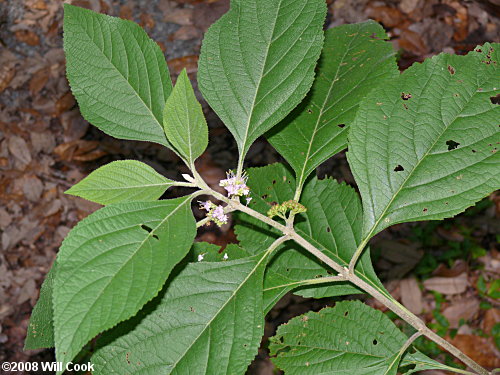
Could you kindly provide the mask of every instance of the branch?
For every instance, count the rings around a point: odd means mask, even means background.
[[[314,256],[339,273],[336,279],[340,277],[344,280],[348,281],[357,286],[375,298],[385,306],[403,319],[420,333],[436,343],[452,354],[480,375],[490,375],[490,373],[450,343],[438,335],[426,326],[424,322],[389,295],[387,296],[363,280],[355,274],[354,269],[356,263],[368,241],[367,237],[358,248],[350,263],[349,267],[343,267],[339,264],[327,256],[317,248],[295,232],[293,227],[285,226],[240,203],[239,200],[230,199],[223,195],[209,188],[197,173],[195,173],[195,178],[199,185],[205,192],[226,203],[231,209],[241,211],[260,220],[281,231],[285,235],[274,242],[272,246],[277,243],[276,247],[283,242],[291,238]]]

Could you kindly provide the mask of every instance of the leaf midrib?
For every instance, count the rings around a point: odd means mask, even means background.
[[[237,293],[246,283],[250,277],[254,274],[256,270],[267,257],[270,252],[266,251],[253,268],[237,288],[233,291],[229,297],[225,302],[217,311],[213,316],[205,325],[205,326],[191,343],[177,360],[173,364],[169,365],[172,370],[176,368],[176,367],[202,335],[204,334],[206,330],[211,328],[212,323],[232,300]]]
[[[330,97],[333,88],[341,68],[341,62],[343,62],[355,38],[351,38],[350,42],[343,55],[337,67],[337,71],[336,71],[334,79],[332,81],[327,94],[320,109],[320,112],[316,121],[315,125],[308,147],[304,163],[301,172],[297,179],[297,187],[302,188],[305,171],[307,165],[309,160],[309,157],[315,137],[317,133],[317,128],[324,113],[324,110],[327,102]]]
[[[265,57],[259,76],[258,81],[256,85],[254,96],[251,105],[250,110],[245,128],[245,133],[243,139],[243,143],[241,146],[240,152],[244,155],[248,136],[249,128],[255,109],[255,105],[258,94],[260,90],[261,83],[264,77],[264,73],[269,55],[270,48],[273,42],[273,37],[275,33],[275,30],[279,12],[281,8],[283,0],[279,0],[276,13],[272,27],[271,39],[267,45],[265,51]]]
[[[91,304],[88,310],[90,312],[98,300],[104,293],[104,292],[109,286],[116,277],[117,274],[137,255],[137,251],[142,247],[148,238],[153,236],[155,232],[162,224],[182,207],[190,199],[186,198],[186,200],[180,204],[172,211],[152,230],[148,233],[143,241],[138,245],[136,249],[126,260],[122,265],[118,271],[115,275],[115,277],[111,277],[108,282],[104,285],[98,295]],[[77,332],[80,328],[83,323],[87,318],[89,314],[87,313],[80,321],[75,332]],[[72,343],[73,345],[75,335],[73,333],[71,340],[68,350],[71,349]],[[64,336],[68,337],[69,335]]]
[[[170,183],[164,182],[166,183],[152,184],[130,185],[125,186],[113,187],[88,188],[76,189],[75,188],[74,192],[83,191],[92,191],[113,190],[125,190],[130,189],[145,188],[161,186],[170,186],[176,184],[174,183]]]
[[[405,186],[410,179],[421,164],[423,160],[427,158],[436,145],[441,139],[443,135],[455,122],[459,118],[461,113],[465,107],[469,104],[472,98],[478,93],[476,89],[469,99],[448,124],[444,126],[441,132],[431,145],[427,150],[417,162],[410,172],[405,178],[400,185],[397,191],[393,195],[378,218],[372,226],[368,233],[363,237],[363,242],[372,237],[374,232],[384,218],[392,204],[398,196]],[[438,64],[433,65],[433,71],[428,80],[429,83],[431,81],[431,77],[435,74],[435,70],[439,68]],[[442,117],[442,110],[439,115]],[[443,97],[441,96],[440,100],[442,101]],[[372,207],[374,207],[373,202],[372,203]],[[481,85],[475,85],[479,87]],[[397,105],[395,103],[394,107]]]

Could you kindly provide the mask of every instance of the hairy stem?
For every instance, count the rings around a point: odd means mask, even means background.
[[[402,306],[401,304],[394,299],[388,297],[360,278],[355,273],[351,273],[348,269],[342,267],[296,233],[294,232],[290,236],[298,243],[313,255],[335,270],[348,281],[359,287],[371,295],[389,309],[399,316],[423,335],[435,342],[449,352],[479,374],[484,375],[489,375],[489,372],[483,368],[473,360],[466,355],[457,348],[428,328],[422,320]]]
[[[346,280],[359,287],[372,296],[392,311],[417,330],[420,334],[425,336],[442,347],[472,369],[478,374],[483,375],[490,375],[490,373],[450,343],[428,328],[422,320],[408,310],[392,297],[386,295],[369,284],[355,274],[354,269],[357,260],[362,252],[368,241],[366,238],[356,251],[355,255],[349,265],[349,268],[343,267],[295,232],[294,228],[289,225],[285,226],[254,210],[240,203],[239,201],[230,199],[223,195],[211,189],[203,182],[202,189],[209,189],[208,193],[229,205],[231,209],[241,211],[260,220],[281,231],[285,235],[274,242],[277,246],[288,239],[292,239],[315,257],[323,262],[334,270],[338,272],[339,276],[334,276],[335,280]],[[197,183],[199,175],[195,174]]]
[[[210,222],[211,218],[207,216],[207,217],[203,218],[205,219],[199,220],[196,224],[196,228],[199,228],[205,225]]]

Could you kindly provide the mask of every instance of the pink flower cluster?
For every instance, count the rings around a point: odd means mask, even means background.
[[[200,204],[200,208],[205,210],[208,211],[207,216],[219,226],[223,226],[222,225],[227,223],[228,222],[228,218],[226,214],[224,212],[224,208],[220,205],[216,205],[212,202],[211,201],[208,201],[204,202],[199,202]]]
[[[233,172],[231,171],[227,173],[227,178],[220,181],[220,186],[225,188],[228,193],[228,197],[241,196],[246,196],[249,194],[250,190],[246,184],[248,177],[244,174],[240,177],[235,176]]]

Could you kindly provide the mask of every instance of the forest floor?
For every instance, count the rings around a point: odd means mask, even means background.
[[[144,161],[166,176],[177,179],[186,169],[172,152],[154,144],[115,140],[88,124],[81,116],[67,83],[62,45],[62,0],[0,0],[0,361],[53,361],[53,350],[22,351],[31,311],[38,297],[39,288],[55,257],[61,241],[77,222],[100,207],[77,197],[64,195],[64,191],[96,168],[111,161],[126,158]],[[389,291],[406,306],[484,367],[500,367],[500,246],[500,193],[495,193],[458,217],[446,221],[396,225],[377,236],[370,244],[376,266]],[[396,50],[400,52],[399,64],[402,69],[440,52],[462,54],[487,41],[500,41],[500,1],[410,0],[397,1],[349,0],[329,0],[329,26],[375,19],[386,27]],[[72,0],[73,4],[111,15],[133,20],[141,25],[163,50],[174,80],[185,66],[194,82],[196,77],[198,56],[203,35],[209,26],[228,9],[230,0]],[[208,183],[215,185],[236,162],[237,148],[229,133],[203,101],[203,106],[210,128],[210,146],[200,159],[198,167]],[[310,300],[288,294],[266,317],[266,338],[273,334],[277,326],[310,309],[317,310],[334,303],[334,299]],[[260,166],[282,160],[264,139],[259,139],[248,153],[248,166]],[[343,152],[318,168],[319,176],[329,175],[355,185]],[[237,240],[229,225],[222,230],[206,229],[199,233],[198,239],[224,245]],[[248,374],[270,375],[277,373],[267,356],[265,337],[259,353]],[[437,347],[421,340],[417,344],[421,350],[448,363],[453,361]],[[369,304],[384,311],[375,301],[368,299]]]

